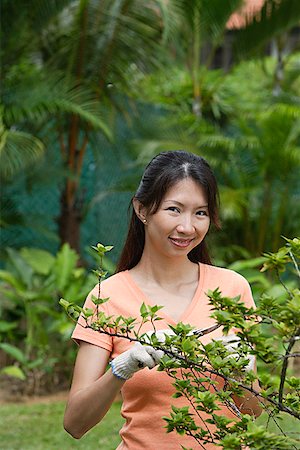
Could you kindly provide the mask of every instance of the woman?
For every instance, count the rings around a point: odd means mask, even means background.
[[[115,274],[101,284],[101,298],[111,297],[109,301],[101,306],[107,315],[139,317],[139,310],[142,303],[164,306],[159,313],[163,320],[157,322],[157,330],[164,330],[180,321],[198,328],[207,327],[214,324],[205,292],[219,287],[223,295],[234,297],[240,294],[247,307],[254,305],[249,285],[242,276],[229,270],[212,266],[205,239],[211,225],[219,228],[217,187],[214,175],[206,161],[201,157],[182,151],[171,151],[156,155],[146,168],[140,184],[132,201],[133,211],[126,242]],[[185,400],[172,398],[174,390],[168,374],[151,370],[159,361],[162,352],[151,347],[131,343],[126,339],[110,337],[77,324],[72,337],[79,343],[79,348],[70,395],[66,410],[64,424],[67,431],[75,438],[79,438],[102,419],[121,389],[123,398],[122,416],[127,420],[120,433],[122,441],[118,449],[141,450],[180,449],[182,445],[189,448],[196,446],[191,437],[178,435],[174,433],[166,434],[163,416],[168,414],[172,403],[181,406]],[[239,405],[244,410],[259,416],[260,410],[256,398],[240,400]],[[220,328],[200,339],[205,343],[221,337]],[[90,296],[97,295],[98,289],[97,285],[86,300],[85,307],[94,307]],[[145,324],[141,332],[151,331],[151,324]],[[234,416],[224,407],[220,412],[230,417]],[[211,449],[218,448],[213,444],[204,448]],[[105,372],[109,360],[112,368]]]

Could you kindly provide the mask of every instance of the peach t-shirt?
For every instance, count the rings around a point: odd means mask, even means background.
[[[166,423],[161,416],[169,416],[171,405],[182,407],[188,403],[184,398],[172,399],[175,389],[172,385],[172,379],[164,372],[159,372],[155,369],[150,370],[146,368],[136,373],[131,379],[124,383],[122,390],[123,404],[121,412],[126,421],[120,432],[122,441],[117,450],[180,450],[182,445],[187,448],[197,448],[198,445],[194,439],[188,436],[180,436],[176,432],[166,433]],[[178,321],[188,323],[197,328],[205,328],[216,323],[210,317],[211,311],[206,292],[219,287],[223,295],[233,297],[239,295],[247,307],[255,306],[248,282],[239,274],[230,270],[200,263],[200,274],[198,286],[191,302]],[[107,315],[133,317],[140,318],[139,310],[142,302],[152,306],[154,305],[134,282],[128,270],[116,274],[101,283],[101,298],[111,297],[109,301],[100,307]],[[128,349],[132,344],[124,338],[112,337],[77,324],[72,335],[72,339],[85,341],[103,348],[109,351],[112,359]],[[157,314],[164,320],[156,321],[156,330],[163,330],[176,323],[169,317],[162,308]],[[201,338],[204,345],[214,338],[220,337],[222,334],[221,327],[213,332]],[[91,294],[98,296],[98,285],[89,293],[84,306],[90,308],[95,307],[91,300]],[[223,414],[230,418],[235,416],[225,406],[221,406],[221,410],[216,414]],[[152,329],[151,324],[144,325],[141,331],[145,332]],[[219,448],[212,444],[204,446],[208,450]],[[202,419],[207,418],[206,414],[200,412]],[[206,424],[211,429],[212,425]],[[78,320],[83,323],[82,319]]]

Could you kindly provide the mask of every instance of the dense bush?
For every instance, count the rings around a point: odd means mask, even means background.
[[[58,301],[61,296],[68,296],[80,304],[97,280],[83,268],[77,266],[79,257],[66,243],[55,256],[43,250],[31,248],[22,248],[20,252],[8,247],[7,252],[7,257],[5,270],[0,270],[0,355],[3,365],[0,374],[11,376],[21,381],[15,384],[22,392],[31,393],[36,393],[46,386],[48,390],[64,382],[69,374],[69,368],[73,361],[75,348],[70,341],[72,326],[58,305]]]

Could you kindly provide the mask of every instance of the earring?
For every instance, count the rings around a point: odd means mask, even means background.
[[[146,224],[147,222],[147,220],[145,219],[143,219],[143,223]]]

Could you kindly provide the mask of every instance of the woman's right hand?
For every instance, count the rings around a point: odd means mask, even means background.
[[[163,351],[154,349],[153,346],[143,345],[137,341],[130,349],[121,354],[111,361],[110,366],[111,364],[112,371],[115,376],[122,380],[127,380],[132,377],[134,373],[146,367],[151,369],[157,365],[164,354]]]

